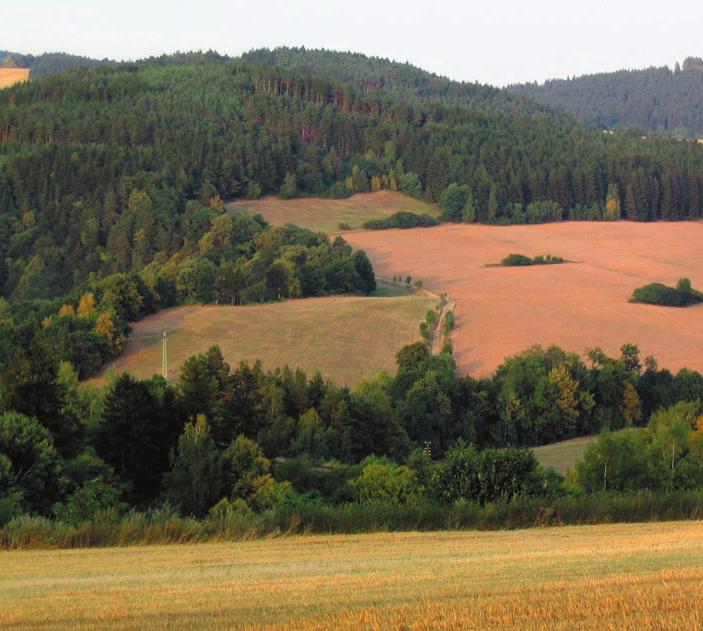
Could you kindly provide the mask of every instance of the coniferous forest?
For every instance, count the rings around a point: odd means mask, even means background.
[[[663,67],[595,74],[567,79],[548,81],[542,84],[532,83],[509,86],[508,93],[525,96],[547,106],[560,108],[576,116],[592,127],[603,129],[638,129],[643,134],[656,134],[694,138],[703,138],[703,60],[699,57],[689,57],[681,64],[677,63],[673,69]]]

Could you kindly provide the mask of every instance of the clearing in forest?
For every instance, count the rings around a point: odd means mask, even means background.
[[[380,285],[380,291],[385,297],[340,296],[291,300],[275,303],[237,307],[220,305],[188,306],[168,309],[135,323],[123,354],[104,370],[126,371],[145,379],[161,372],[161,332],[168,330],[169,379],[177,379],[183,362],[192,355],[204,352],[213,345],[219,345],[227,362],[234,367],[242,360],[253,362],[259,358],[266,370],[288,365],[292,370],[300,366],[310,377],[318,370],[339,385],[353,385],[382,371],[395,372],[395,355],[402,346],[420,340],[419,325],[428,310],[434,308],[436,299]]]
[[[87,628],[211,629],[216,628],[247,629],[355,630],[360,629],[541,629],[545,630],[614,629],[700,629],[703,574],[703,522],[670,522],[550,528],[493,532],[385,533],[361,535],[304,536],[209,544],[69,550],[0,552],[0,628],[72,629]]]
[[[598,346],[615,356],[624,342],[639,345],[642,358],[653,354],[661,367],[676,371],[684,367],[703,371],[703,305],[677,309],[628,302],[635,288],[655,281],[675,285],[680,277],[689,277],[694,286],[703,286],[703,222],[637,223],[623,222],[567,222],[542,225],[499,226],[446,224],[432,228],[357,232],[345,236],[353,247],[365,249],[377,274],[387,277],[398,275],[424,280],[424,287],[437,293],[446,292],[455,302],[456,327],[451,335],[455,358],[462,371],[486,377],[507,357],[538,343],[545,346],[554,344],[581,355],[586,348]],[[544,265],[521,267],[486,267],[486,263],[498,262],[513,251],[535,256],[546,252],[570,260],[569,265]]]
[[[252,214],[260,214],[271,224],[275,226],[293,224],[316,231],[328,233],[338,232],[340,223],[348,224],[352,229],[359,229],[366,221],[386,218],[400,211],[418,214],[428,214],[437,218],[441,212],[438,206],[408,196],[401,193],[388,191],[380,191],[372,193],[360,193],[344,199],[308,198],[296,198],[287,200],[273,196],[268,196],[258,200],[237,200],[226,205],[229,212],[246,212]]]
[[[20,83],[28,80],[30,75],[31,70],[27,68],[0,68],[0,89],[6,88],[18,83]]]
[[[570,469],[574,467],[577,462],[581,460],[588,446],[596,442],[600,436],[597,435],[574,438],[533,448],[532,449],[537,459],[544,469],[552,468],[563,475]]]

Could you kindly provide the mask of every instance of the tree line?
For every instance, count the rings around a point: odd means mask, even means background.
[[[507,359],[489,379],[460,378],[449,350],[433,356],[424,342],[405,347],[397,354],[397,372],[360,383],[355,389],[341,388],[317,374],[310,378],[300,370],[263,371],[261,364],[229,366],[216,346],[186,361],[176,384],[167,384],[160,376],[142,381],[127,374],[115,375],[103,389],[80,386],[74,367],[38,349],[11,365],[0,378],[0,525],[28,513],[77,524],[107,510],[115,514],[167,504],[186,515],[255,514],[304,506],[414,506],[427,504],[451,506],[595,492],[601,490],[701,490],[703,483],[703,451],[699,448],[703,375],[685,369],[673,376],[649,357],[642,366],[636,346],[624,345],[619,357],[609,357],[597,348],[587,352],[587,362],[556,347],[535,347]],[[527,447],[602,431],[625,429],[623,433],[603,436],[566,482],[553,472],[543,470]],[[627,477],[635,469],[639,477]]]

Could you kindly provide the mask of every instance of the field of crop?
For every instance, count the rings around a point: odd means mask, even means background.
[[[456,301],[456,327],[452,335],[455,358],[463,371],[483,376],[491,373],[506,357],[534,344],[557,344],[580,355],[588,347],[600,346],[608,353],[617,354],[623,342],[638,344],[643,357],[654,354],[660,366],[675,370],[685,367],[703,371],[703,305],[676,309],[627,302],[635,288],[654,281],[674,286],[680,277],[690,277],[694,287],[703,285],[703,223],[568,222],[534,226],[443,225],[435,228],[349,233],[346,238],[356,248],[365,249],[378,273],[386,277],[400,274],[423,280],[427,288],[437,293],[446,292]],[[484,267],[516,251],[531,256],[547,253],[569,259],[569,264],[524,267]]]
[[[242,360],[254,361],[260,358],[265,368],[300,367],[311,376],[317,370],[340,385],[352,385],[383,370],[393,373],[395,369],[395,355],[401,347],[420,339],[419,326],[428,309],[434,308],[436,300],[430,297],[412,294],[382,284],[379,291],[387,297],[359,297],[351,296],[316,298],[250,306],[189,306],[166,310],[136,323],[124,352],[107,370],[126,371],[145,379],[161,371],[161,332],[168,330],[169,378],[176,379],[183,361],[192,355],[203,352],[216,343],[220,346],[226,360],[234,367]]]
[[[26,81],[29,79],[30,69],[20,68],[0,68],[0,89],[6,88],[18,83]]]
[[[537,447],[532,449],[538,460],[545,469],[551,467],[563,475],[581,459],[587,447],[598,439],[598,436],[584,436]]]
[[[277,226],[291,223],[299,226],[326,233],[337,232],[339,223],[347,223],[352,229],[360,228],[364,222],[374,219],[382,219],[400,211],[439,216],[440,210],[436,205],[412,198],[400,193],[388,191],[357,194],[345,199],[299,198],[287,200],[272,196],[256,200],[239,200],[229,203],[226,207],[232,212],[247,212],[253,214],[259,213],[271,224]]]
[[[61,629],[101,628],[198,629],[220,628],[315,629],[558,629],[699,629],[702,621],[703,525],[700,521],[536,529],[524,531],[379,534],[344,536],[305,536],[233,543],[52,551],[17,551],[0,553],[0,628],[21,627]]]

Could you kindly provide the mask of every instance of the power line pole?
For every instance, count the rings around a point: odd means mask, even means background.
[[[167,346],[168,342],[167,336],[167,332],[165,329],[162,334],[162,375],[165,380],[168,381],[168,350]]]

